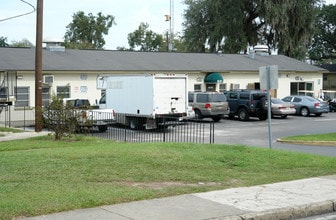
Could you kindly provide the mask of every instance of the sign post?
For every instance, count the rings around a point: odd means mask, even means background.
[[[267,90],[267,96],[268,104],[267,102],[268,108],[268,124],[269,142],[269,148],[272,148],[272,138],[271,109],[271,97],[270,90],[273,89],[277,89],[278,87],[278,66],[274,65],[272,66],[264,66],[259,68],[260,88],[262,90]]]

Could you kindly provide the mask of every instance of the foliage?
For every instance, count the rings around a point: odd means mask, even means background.
[[[147,23],[146,23],[141,22],[138,28],[138,29],[133,32],[128,34],[128,42],[131,49],[132,50],[136,49],[134,48],[139,48],[140,51],[158,51],[162,49],[163,41],[163,36],[152,31],[153,30],[148,30],[149,26]]]
[[[240,146],[189,144],[181,143],[119,143],[106,140],[80,136],[76,139],[53,141],[47,136],[29,139],[4,142],[0,142],[0,189],[1,193],[0,202],[0,219],[11,219],[21,216],[43,215],[48,213],[139,200],[229,188],[248,186],[326,175],[335,174],[336,166],[336,158],[290,152]]]
[[[64,37],[65,39],[65,46],[69,48],[86,49],[103,49],[105,42],[103,35],[107,35],[109,30],[115,22],[114,21],[114,16],[110,15],[105,16],[100,12],[95,16],[90,13],[86,16],[83,11],[79,11],[73,15],[73,21],[67,26],[67,30]]]
[[[319,8],[315,25],[316,29],[313,39],[311,48],[309,51],[309,58],[315,61],[321,62],[325,61],[336,60],[336,5],[323,5],[322,8]]]
[[[28,39],[23,39],[20,41],[13,41],[11,44],[12,47],[26,47],[30,48],[34,47],[34,43],[33,45]]]
[[[51,103],[43,109],[43,122],[44,126],[53,131],[55,140],[60,140],[64,137],[72,137],[79,129],[79,113],[73,109],[69,108],[68,106],[64,105],[62,97],[57,97],[56,95],[52,95],[51,99]]]
[[[184,35],[189,51],[200,52],[205,52],[208,45],[210,52],[222,51],[225,53],[237,53],[241,51],[246,51],[247,46],[254,46],[258,44],[265,44],[272,48],[278,48],[280,53],[292,57],[299,58],[303,58],[306,48],[310,41],[312,35],[315,10],[316,4],[321,0],[303,0],[297,1],[287,0],[283,1],[273,0],[243,0],[239,1],[233,0],[199,0],[197,1],[189,0],[184,1],[188,8],[185,12]]]
[[[5,37],[0,37],[0,47],[9,47],[9,44],[7,42],[7,38]]]

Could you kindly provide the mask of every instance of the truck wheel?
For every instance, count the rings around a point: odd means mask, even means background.
[[[195,118],[198,119],[203,119],[203,115],[202,114],[200,111],[201,110],[196,109],[195,112]]]
[[[141,125],[140,126],[139,119],[137,118],[130,118],[129,121],[129,126],[131,130],[139,130]]]
[[[247,110],[245,108],[241,108],[238,112],[238,116],[239,120],[243,121],[247,121],[249,120],[249,116]]]
[[[266,114],[262,114],[259,116],[259,120],[266,120],[268,117],[268,115]]]
[[[106,132],[108,128],[107,125],[102,125],[98,126],[98,128],[99,132]]]

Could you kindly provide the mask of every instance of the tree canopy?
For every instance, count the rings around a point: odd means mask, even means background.
[[[154,32],[151,30],[149,30],[149,25],[146,23],[141,22],[138,28],[138,29],[133,32],[128,34],[128,42],[131,49],[132,50],[136,49],[134,48],[139,48],[140,51],[162,51],[164,47],[163,36]]]
[[[336,60],[336,5],[324,5],[318,12],[315,26],[316,30],[315,34],[313,38],[311,49],[309,51],[309,55],[310,59],[320,62],[331,60]]]
[[[8,47],[9,45],[7,42],[7,38],[6,37],[2,37],[1,35],[0,40],[0,47]]]
[[[110,15],[105,16],[100,12],[95,16],[91,13],[85,15],[83,11],[79,11],[73,15],[73,20],[70,24],[66,26],[67,29],[64,37],[65,39],[65,46],[69,48],[86,49],[103,49],[105,43],[104,35],[107,35],[109,31],[113,24],[116,24],[114,20],[115,20],[114,16]]]
[[[185,0],[184,2],[188,7],[184,15],[185,20],[184,25],[184,37],[187,43],[188,50],[196,52],[205,52],[207,48],[209,52],[223,51],[225,53],[237,53],[241,51],[246,51],[247,46],[254,46],[258,44],[265,44],[272,48],[277,48],[281,54],[297,58],[303,58],[313,33],[313,24],[316,6],[321,0],[296,0],[298,1],[286,0],[281,1],[275,0],[195,0]]]

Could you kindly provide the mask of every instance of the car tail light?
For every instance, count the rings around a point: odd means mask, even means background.
[[[314,105],[315,108],[319,108],[320,106],[318,102],[315,102]]]
[[[211,107],[210,103],[206,103],[205,106],[206,109],[210,109]]]
[[[278,109],[286,109],[286,106],[279,106]]]

